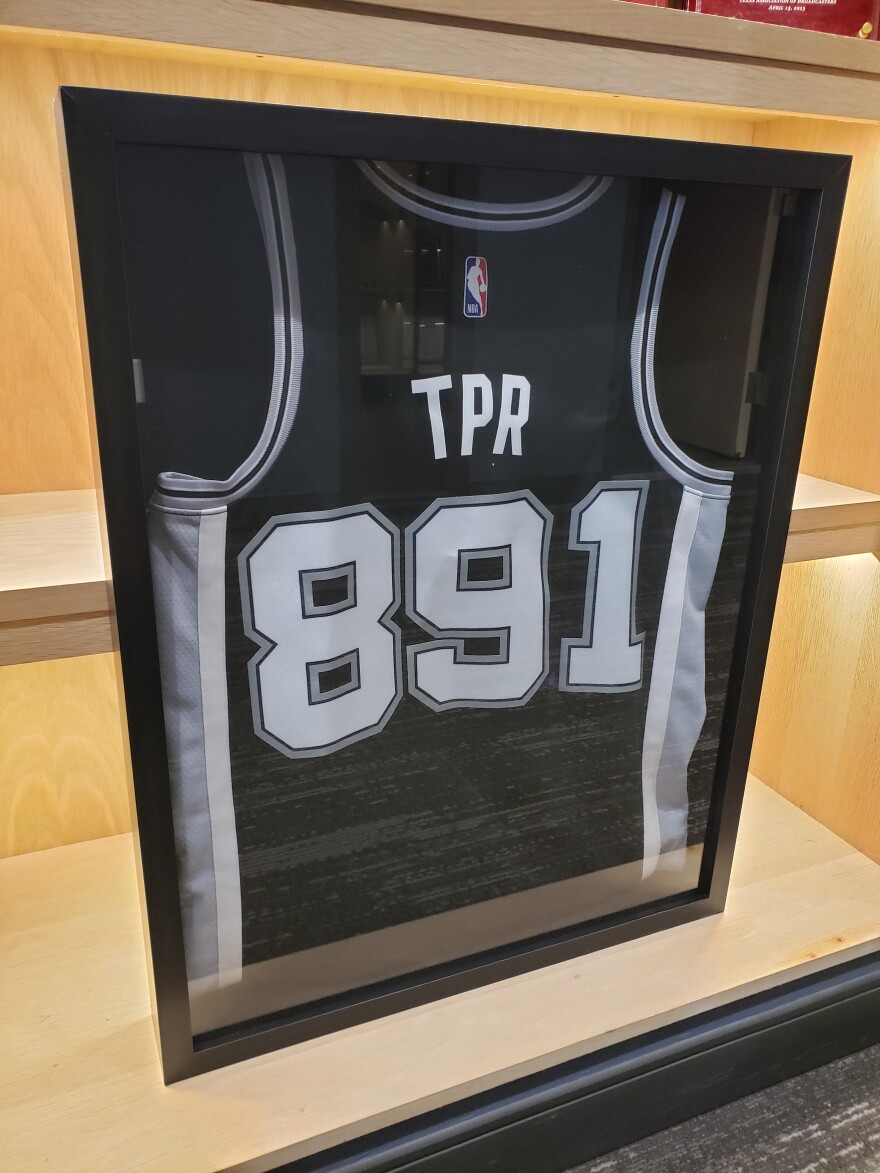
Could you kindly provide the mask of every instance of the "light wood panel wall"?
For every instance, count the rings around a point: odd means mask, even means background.
[[[785,567],[763,689],[751,769],[770,786],[874,860],[880,861],[880,592],[880,560],[872,553]]]
[[[764,781],[875,860],[880,858],[880,562],[871,554],[785,567],[779,596],[751,767]],[[853,165],[824,327],[801,464],[804,473],[880,492],[880,371],[880,127],[809,120],[776,120],[754,127],[756,145],[853,154]]]
[[[113,656],[108,654],[0,668],[0,858],[118,833],[129,828],[128,801]]]
[[[755,145],[851,154],[853,162],[823,333],[801,464],[803,473],[880,493],[880,350],[878,346],[878,322],[880,318],[880,126],[805,119],[784,119],[761,123],[752,130]]]
[[[86,46],[114,54],[167,56],[183,47],[190,60],[229,63],[283,72],[291,59],[393,70],[398,83],[422,88],[424,74],[476,79],[485,90],[487,83],[563,86],[599,94],[612,106],[631,99],[706,105],[778,114],[795,111],[814,116],[867,120],[880,118],[877,61],[871,45],[853,40],[708,16],[697,22],[685,14],[621,8],[618,0],[571,0],[539,10],[525,0],[479,0],[464,14],[462,2],[434,5],[443,10],[443,19],[409,19],[409,14],[342,2],[265,4],[252,0],[150,0],[121,4],[117,0],[0,0],[0,30],[24,40]]]

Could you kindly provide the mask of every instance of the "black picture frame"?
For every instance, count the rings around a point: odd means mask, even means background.
[[[133,782],[133,811],[136,818],[162,1063],[167,1082],[510,976],[722,910],[726,895],[819,338],[850,163],[845,156],[253,104],[63,87],[60,100],[78,252],[95,409]],[[163,145],[512,166],[689,181],[711,181],[794,189],[800,194],[791,215],[787,305],[794,308],[778,326],[767,433],[780,458],[761,473],[753,534],[720,744],[698,893],[675,896],[624,916],[608,917],[399,978],[194,1039],[188,999],[148,545],[139,463],[121,231],[113,155],[118,144]]]

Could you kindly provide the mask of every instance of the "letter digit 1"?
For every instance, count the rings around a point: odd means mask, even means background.
[[[637,690],[641,685],[644,634],[636,634],[634,607],[642,522],[649,482],[610,482],[599,483],[572,511],[569,548],[589,553],[583,633],[577,638],[564,638],[561,642],[559,688],[563,691],[609,692]]]

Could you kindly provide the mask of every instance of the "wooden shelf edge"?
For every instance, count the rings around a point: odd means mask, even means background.
[[[784,562],[789,563],[880,551],[880,495],[800,474],[794,500]]]
[[[60,618],[21,623],[0,623],[0,666],[7,666],[64,659],[115,651],[117,647],[115,629],[110,612],[99,614],[70,615]]]
[[[560,0],[538,12],[528,0],[347,0],[337,5],[331,2],[320,7],[350,17],[367,16],[476,30],[496,30],[538,38],[566,36],[575,39],[676,51],[738,58],[771,64],[789,63],[823,70],[871,76],[880,74],[880,48],[872,41],[762,23],[658,8],[634,10],[616,0]],[[0,22],[10,30],[76,34],[102,38],[121,38],[270,54],[306,56],[295,44],[299,9],[311,6],[280,0],[259,4],[251,0],[226,0],[220,28],[203,23],[195,9],[167,20],[175,5],[156,0],[149,6],[121,6],[109,0],[1,0]]]
[[[357,69],[360,81],[380,80],[391,71],[397,84],[482,87],[487,83],[540,88],[544,96],[569,91],[583,101],[669,103],[686,102],[712,112],[711,117],[769,118],[796,115],[862,122],[880,122],[880,54],[873,43],[725,18],[650,9],[635,12],[618,0],[588,0],[579,14],[570,0],[556,13],[536,19],[521,0],[510,11],[498,0],[483,0],[476,14],[456,0],[453,12],[438,15],[436,0],[386,7],[257,2],[253,0],[192,0],[184,7],[171,0],[154,0],[148,5],[120,5],[114,0],[0,0],[0,39],[52,48],[175,59],[261,70]]]
[[[269,1153],[293,1159],[475,1093],[771,987],[800,973],[836,963],[846,951],[871,949],[880,928],[880,867],[753,778],[747,791],[727,910],[720,914],[194,1078],[166,1088],[161,1083],[152,1027],[131,840],[121,835],[0,861],[0,983],[9,996],[0,1001],[0,1029],[6,1045],[0,1085],[4,1106],[3,1148],[8,1168],[34,1168],[49,1153],[63,1153],[68,1167],[118,1170],[121,1153],[136,1153],[143,1167],[184,1168],[199,1172],[251,1163],[267,1169]]]
[[[29,494],[13,497],[0,497],[0,666],[105,652],[115,649],[110,584],[103,571],[97,504],[93,491],[72,491],[68,493]],[[785,559],[786,563],[880,550],[880,495],[801,475],[798,480]]]
[[[612,38],[655,46],[702,51],[707,54],[721,53],[776,62],[785,61],[831,69],[880,74],[880,48],[876,43],[854,37],[837,36],[800,29],[658,7],[631,8],[617,0],[557,0],[552,6],[536,9],[531,0],[347,0],[357,7],[386,9],[390,15],[403,13],[440,19],[444,21],[482,22],[506,26],[540,36],[550,32],[597,38]]]

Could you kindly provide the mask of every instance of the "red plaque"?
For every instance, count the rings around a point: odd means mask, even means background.
[[[714,15],[732,17],[853,37],[877,39],[878,21],[878,0],[688,0],[688,10]]]

